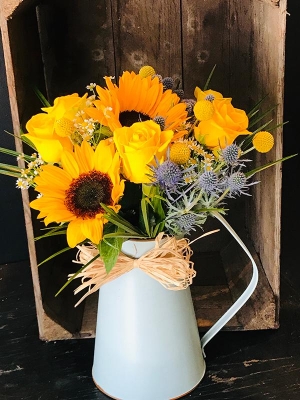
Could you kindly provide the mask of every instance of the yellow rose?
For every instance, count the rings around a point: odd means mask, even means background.
[[[59,162],[63,149],[72,150],[72,144],[69,138],[59,137],[54,131],[54,126],[55,120],[47,114],[43,113],[40,113],[35,115],[27,122],[26,126],[27,134],[22,135],[29,139],[34,145],[44,161],[49,162]]]
[[[155,155],[160,160],[165,158],[167,148],[173,136],[173,131],[169,130],[165,131],[161,131],[160,126],[151,120],[143,122],[138,122],[129,127],[125,127],[119,128],[114,131],[114,142],[122,160],[123,172],[126,178],[130,181],[136,183],[145,183],[149,182],[149,178],[147,175],[150,171],[148,165],[152,163]]]
[[[248,118],[244,110],[238,109],[232,106],[231,102],[232,98],[223,98],[221,99],[215,99],[213,103],[215,110],[212,118],[208,120],[200,122],[198,126],[194,128],[195,137],[199,142],[212,149],[219,147],[223,148],[233,143],[234,140],[240,135],[247,135],[251,133],[247,130],[249,122]]]
[[[34,115],[26,124],[26,129],[28,133],[23,135],[23,136],[28,138],[34,145],[44,161],[49,162],[59,162],[60,160],[63,149],[72,150],[72,143],[70,139],[71,134],[75,131],[74,122],[77,111],[84,108],[87,95],[80,97],[76,94],[59,97],[54,100],[54,105],[50,107],[45,107],[41,109],[45,112]]]

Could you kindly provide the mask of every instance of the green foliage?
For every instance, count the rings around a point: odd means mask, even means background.
[[[107,273],[109,273],[115,264],[119,255],[124,239],[123,237],[106,236],[105,234],[116,233],[118,228],[115,226],[110,224],[106,224],[104,228],[104,235],[102,240],[97,247],[99,251],[101,259],[104,263],[105,267]]]

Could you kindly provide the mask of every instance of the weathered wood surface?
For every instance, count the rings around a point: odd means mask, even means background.
[[[103,83],[102,77],[106,75],[119,76],[124,69],[137,70],[145,63],[151,64],[164,76],[170,75],[182,82],[187,97],[192,97],[195,85],[203,86],[213,66],[217,63],[217,69],[211,82],[212,87],[233,98],[235,107],[247,109],[263,96],[269,94],[265,107],[280,103],[277,112],[273,112],[274,125],[282,121],[282,114],[286,1],[258,0],[245,1],[233,0],[207,0],[203,2],[182,0],[160,0],[155,2],[94,0],[38,1],[2,0],[1,24],[10,99],[15,134],[19,132],[31,115],[40,111],[40,105],[32,89],[35,85],[52,100],[57,96],[73,92],[84,93],[86,85],[91,82]],[[246,222],[244,207],[227,215],[235,230],[245,224],[254,246],[276,298],[279,297],[281,178],[281,166],[264,171],[258,178],[262,183],[256,186],[251,199],[247,203],[247,218]],[[59,281],[66,277],[72,258],[59,274],[55,265],[37,272],[37,265],[44,257],[43,246],[35,245],[33,239],[37,232],[37,225],[29,208],[29,198],[25,192],[23,199],[33,278],[41,330],[44,331],[44,318],[65,319],[60,302],[53,300],[54,287],[46,282]],[[277,128],[275,149],[270,153],[260,157],[259,164],[282,157],[282,130]],[[70,310],[69,321],[80,320],[79,314],[74,318],[74,310]],[[221,250],[227,234],[222,234],[218,243]],[[62,337],[70,324],[67,320],[62,330]],[[16,147],[21,150],[20,142],[16,141]],[[66,303],[72,302],[69,296]],[[278,310],[278,301],[275,306]]]
[[[268,106],[278,105],[277,112],[272,112],[270,117],[265,119],[267,121],[273,118],[272,127],[283,122],[284,80],[284,66],[286,19],[286,1],[281,0],[279,8],[269,7],[266,3],[253,2],[253,41],[259,44],[253,52],[253,62],[251,71],[252,81],[257,79],[257,85],[252,85],[251,92],[252,99],[268,95]],[[279,295],[280,242],[281,193],[282,176],[281,171],[282,165],[277,165],[257,175],[256,179],[261,182],[253,188],[254,201],[249,206],[248,224],[251,236],[254,242],[257,253],[259,254],[267,276],[275,295]],[[260,165],[282,157],[282,128],[273,131],[276,144],[270,153],[257,155],[257,163]],[[269,23],[262,23],[262,15],[264,20]],[[271,61],[266,63],[266,59]],[[250,222],[255,220],[255,224]]]
[[[2,0],[0,6],[0,10],[2,14],[5,19],[10,19],[17,14],[27,8],[35,4],[39,0]]]

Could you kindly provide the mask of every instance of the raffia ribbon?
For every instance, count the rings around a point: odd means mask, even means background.
[[[74,293],[76,294],[88,287],[88,290],[75,305],[76,306],[82,302],[87,296],[97,291],[103,285],[136,268],[140,269],[163,285],[166,289],[173,290],[182,290],[187,288],[192,282],[196,274],[194,268],[194,264],[190,259],[193,253],[190,247],[190,241],[185,238],[180,239],[160,233],[155,239],[155,246],[139,258],[133,258],[128,256],[121,252],[112,270],[107,274],[103,261],[99,258],[94,261],[90,264],[80,273],[75,278],[81,278],[82,284],[75,289]],[[86,246],[76,246],[79,250],[75,262],[84,265],[94,258],[98,254],[98,250],[91,244]],[[206,236],[217,231],[211,231],[203,235],[196,239]],[[71,273],[70,277],[74,276]]]

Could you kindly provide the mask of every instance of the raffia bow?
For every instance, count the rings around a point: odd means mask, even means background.
[[[166,289],[173,290],[179,290],[186,289],[192,282],[196,274],[194,268],[194,264],[190,259],[193,252],[190,246],[190,241],[185,238],[180,239],[160,233],[155,239],[155,246],[139,258],[133,258],[128,256],[121,252],[112,270],[107,274],[103,261],[99,258],[90,263],[76,278],[81,278],[82,284],[74,290],[75,295],[88,287],[88,290],[75,305],[76,306],[82,302],[87,296],[97,291],[103,285],[136,268],[140,269],[163,285]],[[86,246],[77,246],[79,250],[77,254],[77,259],[73,262],[85,265],[90,261],[98,254],[98,250],[92,245]],[[202,237],[214,232],[210,232],[200,236]]]

